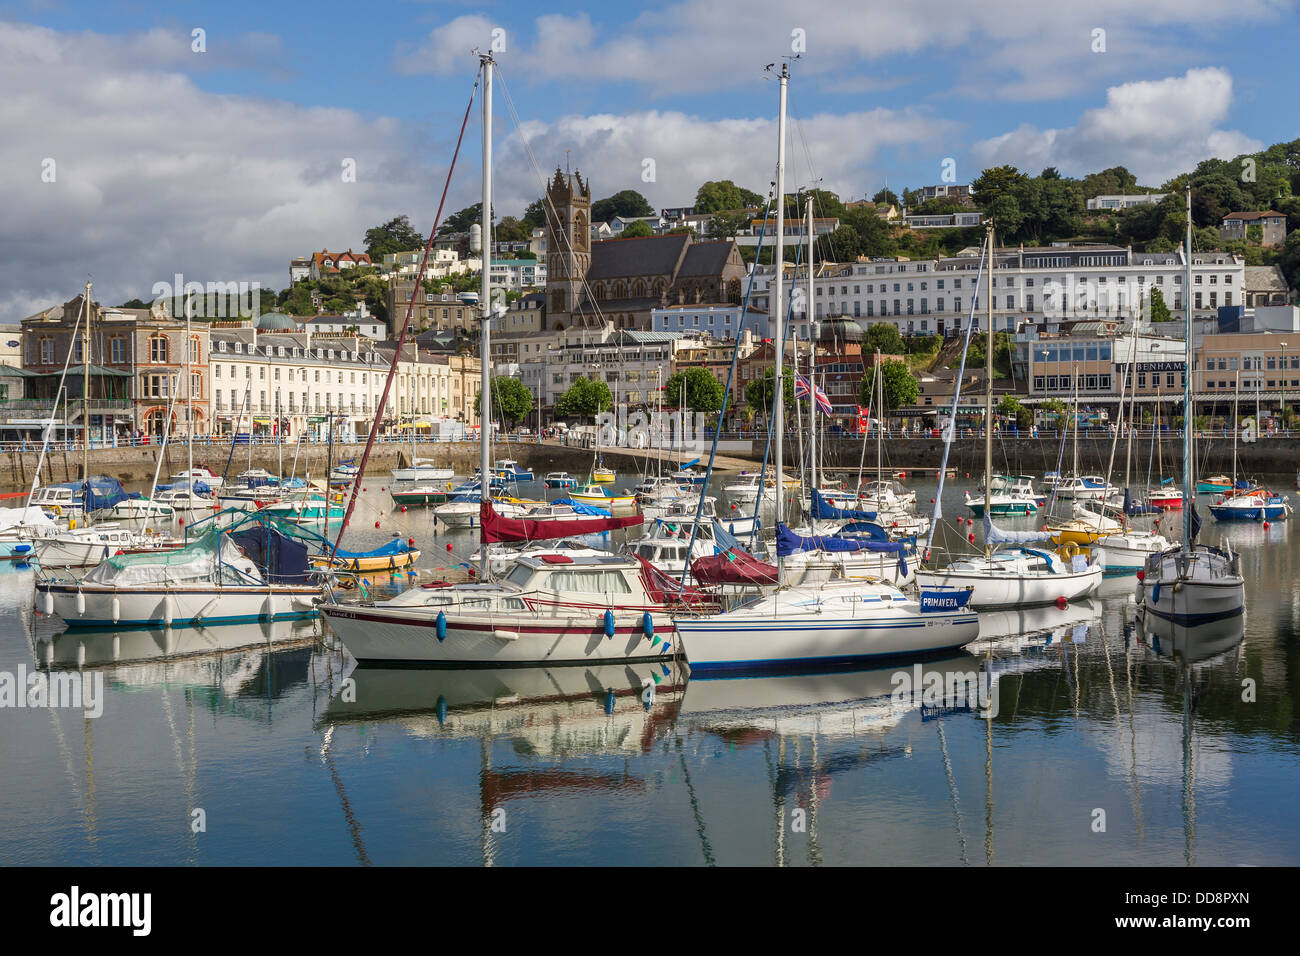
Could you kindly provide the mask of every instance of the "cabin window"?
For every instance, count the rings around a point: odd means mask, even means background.
[[[558,591],[572,591],[584,593],[630,593],[631,589],[621,571],[610,570],[553,571],[547,586],[551,589]]]

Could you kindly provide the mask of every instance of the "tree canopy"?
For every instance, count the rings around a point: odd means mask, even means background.
[[[384,224],[367,229],[364,235],[365,248],[372,261],[378,261],[387,254],[424,248],[425,238],[414,229],[406,215],[400,215],[389,220]]]
[[[685,388],[685,407],[696,412],[709,414],[721,411],[725,390],[721,382],[709,370],[699,367],[687,367],[673,374],[664,385],[663,394],[664,407],[678,407],[682,401],[683,385]]]
[[[698,188],[695,200],[695,212],[699,214],[738,210],[750,206],[762,206],[764,197],[756,193],[738,186],[731,180],[707,181]]]
[[[632,238],[653,236],[655,233],[648,223],[641,220],[635,220],[627,225],[619,235],[619,238]]]
[[[906,343],[895,325],[878,321],[867,328],[863,338],[863,352],[870,352],[879,351],[883,354],[894,355],[903,355],[907,353]]]
[[[591,208],[591,222],[606,222],[615,217],[637,217],[654,215],[655,210],[640,192],[630,189],[624,189],[611,196],[593,202]]]
[[[885,405],[890,410],[912,405],[916,402],[919,392],[919,384],[914,374],[905,362],[897,360],[886,360],[879,366]],[[874,406],[873,393],[875,385],[874,375],[868,374],[863,377],[860,386],[860,404],[867,407]],[[881,416],[886,409],[879,409],[877,414]]]
[[[491,412],[494,421],[499,420],[508,426],[512,426],[523,420],[533,408],[535,404],[535,396],[519,379],[507,376],[492,376],[490,386],[492,391]],[[473,408],[476,415],[481,415],[481,389],[476,394]]]
[[[555,414],[564,418],[593,418],[602,412],[608,411],[612,406],[612,396],[607,383],[598,379],[592,380],[580,375],[555,403]]]
[[[766,415],[770,413],[772,407],[774,394],[774,371],[769,367],[762,377],[753,380],[745,386],[744,393],[746,405]],[[788,412],[794,401],[793,374],[787,369],[783,376],[783,403]]]

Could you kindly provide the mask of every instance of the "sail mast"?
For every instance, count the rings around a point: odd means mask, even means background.
[[[814,277],[813,219],[812,193],[809,192],[807,202],[808,248],[807,266],[808,272],[808,297],[805,313],[807,336],[810,349],[809,354],[809,400],[811,433],[810,444],[810,470],[811,488],[819,490],[817,467],[817,422],[815,341],[812,332],[813,327]],[[813,527],[815,535],[815,517]]]
[[[1190,555],[1192,550],[1192,512],[1193,504],[1191,479],[1194,467],[1192,443],[1191,393],[1192,343],[1192,237],[1191,188],[1189,179],[1186,188],[1186,214],[1187,220],[1184,298],[1185,314],[1184,410],[1183,515],[1183,555]]]
[[[83,402],[82,415],[83,437],[83,458],[82,481],[87,483],[89,478],[88,465],[89,429],[90,422],[89,407],[90,338],[89,333],[92,319],[91,302],[91,284],[88,280],[85,289],[86,321],[82,328],[83,362]],[[88,512],[85,506],[88,488],[83,487],[83,511]]]
[[[772,408],[776,519],[778,525],[783,522],[784,448],[783,362],[784,330],[783,295],[785,147],[787,87],[789,75],[787,65],[783,62],[779,79],[778,152],[776,175],[776,197],[777,211],[774,261],[776,282],[773,313],[775,354],[773,408]],[[778,552],[778,582],[780,582],[784,561]],[[764,490],[759,488],[760,501]]]
[[[490,452],[491,405],[490,382],[490,321],[492,305],[490,298],[491,228],[492,99],[493,59],[491,53],[480,55],[483,79],[482,124],[482,188],[481,285],[480,414],[480,501],[490,505],[491,497]],[[479,581],[486,580],[488,573],[488,550],[486,537],[481,535]]]
[[[995,235],[993,221],[989,220],[987,234],[990,267],[988,277],[986,312],[987,317],[986,330],[986,403],[985,428],[985,514],[991,514],[992,435],[993,405],[993,358],[994,346],[993,323],[993,310],[995,255]],[[985,554],[989,555],[991,550],[986,536],[985,543]]]

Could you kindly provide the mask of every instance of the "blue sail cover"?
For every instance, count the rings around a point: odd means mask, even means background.
[[[404,539],[396,538],[377,548],[365,551],[352,551],[338,547],[336,556],[349,559],[362,558],[398,556],[414,550]]]
[[[713,518],[713,531],[715,547],[719,552],[737,550],[749,553],[740,543],[738,539],[725,528],[720,520]]]
[[[1125,514],[1131,516],[1154,514],[1161,514],[1161,509],[1151,505],[1139,504],[1132,501],[1129,489],[1125,487],[1123,509]]]
[[[869,521],[851,521],[840,528],[840,535],[860,537],[876,541],[887,541],[891,540],[888,533],[880,524]],[[914,544],[914,535],[908,539]]]
[[[553,504],[558,505],[570,506],[578,515],[609,517],[613,514],[610,510],[597,507],[579,502],[571,498],[563,498],[554,500]]]
[[[986,512],[983,518],[983,530],[986,543],[991,545],[1007,543],[1014,544],[1029,544],[1050,541],[1054,538],[1056,532],[1038,531],[1008,531],[997,527]]]
[[[829,535],[825,536],[804,536],[796,534],[782,523],[777,530],[777,554],[782,557],[805,551],[818,550],[829,552],[858,552],[862,551],[903,553],[907,546],[904,542],[878,541],[861,538],[848,538]]]
[[[84,509],[88,512],[97,511],[110,508],[117,503],[132,497],[139,497],[139,494],[128,494],[117,479],[101,475],[89,477],[83,485],[84,495]]]
[[[844,509],[831,505],[821,494],[819,490],[813,489],[811,493],[812,515],[814,519],[834,519],[872,521],[876,519],[878,513],[849,509]]]

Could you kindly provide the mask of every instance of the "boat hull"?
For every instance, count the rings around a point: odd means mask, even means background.
[[[318,614],[319,588],[305,586],[217,587],[206,585],[122,589],[83,584],[37,582],[35,607],[38,612],[57,615],[72,628],[123,627],[147,627],[161,625],[216,624],[309,617]]]
[[[331,628],[358,662],[392,665],[441,665],[482,666],[557,665],[671,659],[676,639],[654,641],[643,632],[643,610],[615,614],[613,637],[605,636],[602,608],[592,607],[589,614],[557,616],[477,617],[459,614],[446,618],[445,637],[439,641],[437,619],[426,611],[407,611],[348,605],[324,605],[322,611]],[[661,611],[651,614],[662,619],[662,637],[670,635],[668,613]]]
[[[834,668],[893,658],[913,657],[960,648],[978,638],[978,616],[973,613],[947,614],[895,613],[871,619],[831,616],[810,620],[808,615],[773,615],[731,613],[708,618],[677,620],[676,629],[693,676],[770,670]]]
[[[1087,597],[1095,591],[1104,576],[1101,566],[1090,566],[1086,571],[1025,576],[1013,573],[1002,575],[963,571],[919,571],[916,575],[917,586],[925,590],[942,588],[953,589],[972,588],[972,595],[968,605],[980,608],[1000,608],[1056,604],[1061,597],[1071,601]]]

